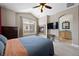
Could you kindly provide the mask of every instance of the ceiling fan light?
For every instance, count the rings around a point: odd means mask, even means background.
[[[42,5],[40,5],[39,9],[43,8],[42,7]]]
[[[45,11],[45,8],[51,9],[53,8],[47,5],[45,4],[47,3],[39,3],[41,4],[35,7],[36,9],[38,6],[42,13],[43,11],[44,9]]]

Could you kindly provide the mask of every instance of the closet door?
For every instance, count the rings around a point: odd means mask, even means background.
[[[1,6],[0,8],[0,35],[1,33]]]

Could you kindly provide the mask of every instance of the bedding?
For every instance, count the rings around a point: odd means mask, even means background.
[[[26,49],[25,50],[24,45],[23,47],[18,38],[16,39],[12,39],[7,41],[5,52],[5,56],[23,56],[28,55],[28,53]]]
[[[4,45],[0,40],[0,56],[2,56],[4,52]]]
[[[6,45],[7,39],[6,37],[0,34],[0,41],[2,41],[4,45]]]
[[[7,42],[5,52],[5,56],[47,56],[54,55],[54,50],[52,41],[48,40],[50,39],[43,38],[39,36],[26,36],[28,37],[23,37],[9,40]]]

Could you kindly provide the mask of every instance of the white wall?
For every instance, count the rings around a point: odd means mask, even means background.
[[[40,26],[48,24],[47,23],[47,16],[46,16],[39,18],[39,22],[38,20],[39,26]]]
[[[16,26],[16,13],[10,10],[5,8],[1,8],[2,21],[2,26],[14,26],[12,27]]]
[[[46,38],[47,38],[47,16],[45,16],[40,18],[39,18],[38,22],[39,26],[45,26],[45,34],[40,34],[40,33],[38,34]]]

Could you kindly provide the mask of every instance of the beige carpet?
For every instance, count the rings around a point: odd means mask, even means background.
[[[79,47],[75,47],[70,44],[57,41],[54,41],[54,44],[55,56],[79,56]]]

